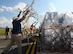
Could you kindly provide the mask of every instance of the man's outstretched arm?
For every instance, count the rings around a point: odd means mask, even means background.
[[[17,16],[19,19],[21,12],[21,10]]]
[[[31,11],[27,9],[25,14],[22,16],[21,21],[23,21],[26,17],[26,15],[29,14],[27,13]]]

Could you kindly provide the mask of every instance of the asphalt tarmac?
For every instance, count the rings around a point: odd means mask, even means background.
[[[25,38],[22,40],[22,54],[28,54],[28,53],[31,53],[31,54],[37,54],[34,52],[36,48],[35,48],[36,46],[35,46],[36,44],[34,44],[35,42],[33,42],[32,38],[29,39],[29,44],[28,44],[28,40]],[[5,39],[5,36],[0,36],[0,54],[1,54],[2,51],[4,50],[5,47],[8,45],[9,42],[10,42],[10,39],[11,37],[7,40]],[[12,46],[7,54],[18,54],[18,49],[17,49],[17,46],[15,45]],[[31,46],[31,49],[30,46]],[[31,50],[32,49],[32,50]]]

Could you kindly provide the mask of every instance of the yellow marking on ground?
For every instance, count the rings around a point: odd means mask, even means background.
[[[29,45],[28,50],[27,48],[26,54],[29,54],[29,52],[33,43],[32,41]]]
[[[32,54],[34,54],[36,45],[36,40],[35,40],[31,53]]]

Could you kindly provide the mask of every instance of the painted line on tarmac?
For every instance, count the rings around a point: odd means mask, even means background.
[[[34,54],[36,45],[36,41],[37,41],[35,38],[34,45],[33,46],[30,54]]]
[[[32,41],[29,45],[28,50],[27,48],[26,54],[29,54],[29,52],[31,49],[33,43]]]
[[[36,43],[38,38],[37,38],[33,40],[35,41],[30,43],[26,52],[26,54],[34,54],[35,53]]]

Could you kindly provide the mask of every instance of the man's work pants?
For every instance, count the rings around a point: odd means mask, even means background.
[[[16,44],[18,47],[18,54],[22,54],[22,48],[21,44],[22,46],[21,38],[21,34],[12,34],[11,37],[11,41],[5,49],[4,51],[6,54],[14,43],[15,41],[16,43]]]

